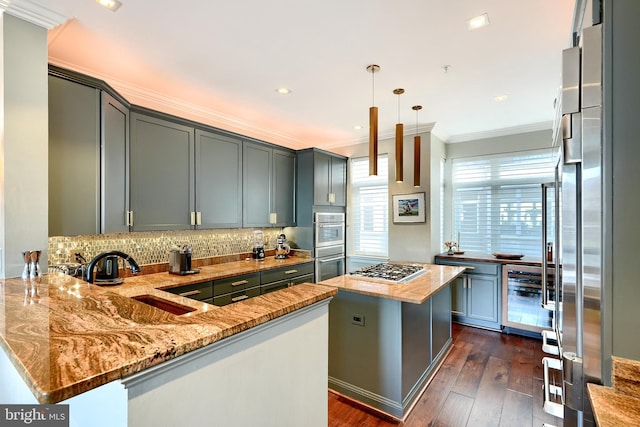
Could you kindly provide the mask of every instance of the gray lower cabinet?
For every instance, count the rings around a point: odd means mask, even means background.
[[[243,227],[286,226],[295,226],[295,178],[296,158],[292,152],[274,149],[267,145],[244,141],[243,148],[242,184],[243,222]],[[275,222],[271,221],[275,218]]]
[[[194,204],[195,192],[194,173],[195,161],[193,140],[194,136],[193,128],[165,120],[135,112],[131,113],[131,208],[133,212],[133,231],[184,229],[191,228],[191,212],[195,212]]]
[[[267,293],[306,282],[313,283],[314,271],[314,263],[311,262],[269,270],[261,272],[261,294]]]
[[[49,216],[49,236],[64,236],[86,234],[96,234],[100,232],[100,144],[100,91],[95,88],[50,75],[48,79],[49,91]],[[24,165],[28,165],[27,158]]]
[[[260,295],[260,273],[249,273],[251,274],[240,275],[214,281],[213,288],[214,295],[213,304],[218,306],[222,306]]]
[[[452,286],[452,295],[451,312],[454,320],[462,323],[500,330],[501,326],[501,265],[496,263],[468,262],[436,258],[436,264],[473,267],[456,279]]]
[[[195,130],[195,136],[196,208],[199,218],[198,228],[237,228],[242,227],[242,171],[242,140],[197,129]]]
[[[208,303],[213,303],[213,283],[214,282],[210,281],[203,282],[192,284],[166,289],[165,291],[170,293],[184,297],[189,298]]]

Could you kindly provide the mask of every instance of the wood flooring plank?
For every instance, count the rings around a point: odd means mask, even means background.
[[[474,347],[468,356],[462,369],[452,389],[453,392],[470,397],[475,397],[479,385],[489,357],[489,353],[480,349]]]
[[[468,425],[476,427],[489,426],[498,426],[504,403],[511,363],[510,361],[491,356],[488,361],[478,388],[473,408],[469,418]]]
[[[511,390],[507,390],[499,426],[502,427],[533,427],[533,396],[524,394]]]
[[[534,364],[530,359],[526,361],[516,360],[511,360],[511,369],[509,377],[509,381],[507,387],[508,389],[523,393],[531,397],[533,394],[533,378]]]
[[[448,396],[438,416],[430,426],[437,427],[466,426],[466,424],[475,399],[452,392]]]
[[[446,399],[472,348],[472,344],[463,342],[455,342],[453,347],[442,366],[418,401],[410,415],[405,421],[405,426],[410,427],[424,427],[430,425],[437,416]]]

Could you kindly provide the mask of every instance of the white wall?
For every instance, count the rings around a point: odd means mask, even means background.
[[[407,224],[394,224],[392,220],[391,201],[392,195],[425,192],[426,202],[429,206],[432,190],[431,185],[431,133],[424,133],[420,135],[422,140],[421,157],[421,184],[419,188],[413,187],[413,136],[404,136],[404,183],[395,183],[395,139],[388,139],[379,141],[379,154],[388,154],[389,164],[389,260],[394,261],[432,262],[431,233],[432,221],[431,208],[427,205],[427,223]],[[361,144],[344,147],[333,150],[349,157],[359,157],[368,156],[368,143]],[[352,191],[348,187],[348,194]]]
[[[47,33],[45,29],[4,13],[0,17],[0,59],[1,63],[0,90],[0,246],[0,277],[15,277],[21,274],[24,262],[20,253],[25,250],[43,250],[42,259],[46,266],[48,226],[48,101],[47,78]]]

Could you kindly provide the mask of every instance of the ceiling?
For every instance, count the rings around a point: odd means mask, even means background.
[[[102,7],[93,0],[29,0],[70,20],[49,30],[49,62],[104,79],[130,102],[293,148],[318,147],[328,149],[364,142],[368,139],[368,110],[374,101],[379,108],[379,139],[392,138],[396,121],[404,122],[406,135],[430,130],[444,142],[456,142],[550,128],[554,113],[553,103],[560,83],[561,52],[569,43],[574,0],[325,0],[321,1],[259,0],[211,1],[125,0],[116,13]],[[490,25],[473,31],[467,30],[466,20],[484,13],[489,15]],[[382,70],[373,76],[365,70],[368,64],[379,64]],[[280,86],[293,90],[288,96],[276,93]],[[418,115],[410,107],[417,104],[424,106]],[[406,89],[400,97],[392,93],[395,88]],[[494,100],[504,94],[507,100]]]

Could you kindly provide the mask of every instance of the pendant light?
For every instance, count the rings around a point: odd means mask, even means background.
[[[399,183],[403,182],[403,125],[400,121],[400,96],[405,92],[403,88],[394,89],[393,93],[398,96],[398,123],[396,124],[395,135],[396,169],[396,182]]]
[[[420,187],[420,169],[421,147],[421,138],[418,134],[418,112],[422,109],[422,105],[413,105],[412,110],[416,111],[416,134],[414,137],[414,187]]]
[[[369,176],[377,175],[378,145],[378,109],[375,105],[375,73],[381,70],[379,65],[372,64],[372,65],[367,66],[366,70],[372,74],[372,106],[369,110]]]

